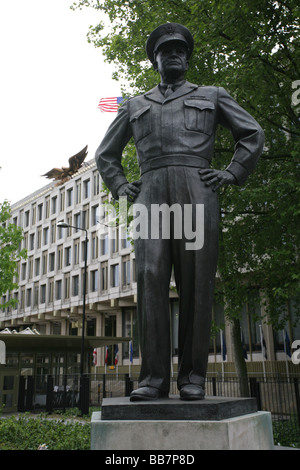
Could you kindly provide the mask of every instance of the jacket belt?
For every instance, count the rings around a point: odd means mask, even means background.
[[[190,155],[180,154],[175,156],[173,155],[165,155],[160,157],[156,157],[145,161],[140,165],[140,169],[141,175],[149,171],[168,166],[184,166],[200,168],[209,168],[210,163],[206,158]]]

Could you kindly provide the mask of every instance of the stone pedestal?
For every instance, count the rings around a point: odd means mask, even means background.
[[[176,397],[172,397],[151,402],[130,402],[128,398],[121,398],[103,399],[102,412],[94,412],[92,416],[91,450],[167,450],[171,451],[186,450],[269,450],[273,448],[273,440],[271,416],[269,412],[256,411],[256,403],[254,399],[248,398],[228,398],[208,397],[204,400],[199,401],[185,402]]]

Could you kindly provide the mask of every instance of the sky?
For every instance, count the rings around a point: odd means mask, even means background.
[[[87,42],[86,35],[91,24],[96,25],[101,18],[100,13],[90,8],[73,11],[69,8],[73,0],[19,0],[7,1],[1,0],[0,5],[0,138],[0,203],[7,199],[12,205],[52,181],[41,176],[54,167],[68,166],[68,159],[88,144],[88,154],[86,161],[93,159],[96,150],[116,113],[102,113],[97,107],[101,97],[121,96],[121,84],[112,79],[112,74],[115,69],[114,65],[105,63],[100,49]]]

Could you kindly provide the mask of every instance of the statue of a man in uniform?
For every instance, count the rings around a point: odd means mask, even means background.
[[[117,117],[110,126],[95,155],[98,170],[115,199],[125,196],[135,203],[145,205],[149,214],[149,228],[151,224],[151,206],[166,204],[171,208],[175,204],[184,210],[187,206],[191,208],[191,225],[195,228],[197,207],[203,207],[203,243],[199,249],[188,249],[184,230],[181,238],[171,233],[170,237],[163,237],[161,230],[158,237],[136,238],[135,243],[137,290],[137,305],[140,347],[142,359],[138,389],[131,392],[130,401],[151,400],[168,396],[170,383],[170,334],[169,289],[172,266],[174,271],[179,300],[178,364],[178,388],[182,400],[198,400],[204,398],[210,336],[211,316],[218,252],[219,211],[217,190],[220,186],[229,184],[242,185],[253,171],[262,152],[265,135],[259,125],[222,87],[195,85],[184,79],[193,49],[194,41],[191,32],[181,24],[167,23],[156,28],[150,35],[146,44],[147,55],[161,79],[159,85],[144,94],[128,99],[119,109]],[[214,147],[215,132],[219,124],[229,129],[235,141],[235,152],[225,171],[210,168]],[[121,162],[123,150],[131,137],[134,139],[141,176],[139,182],[129,183],[124,174]]]

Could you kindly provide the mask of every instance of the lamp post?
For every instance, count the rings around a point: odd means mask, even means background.
[[[83,300],[82,323],[81,347],[80,370],[80,407],[82,414],[88,414],[88,410],[84,410],[83,391],[83,384],[84,362],[84,350],[85,328],[85,322],[86,300],[86,288],[87,266],[87,249],[88,233],[86,229],[68,224],[64,222],[58,222],[56,226],[63,228],[74,228],[78,230],[81,230],[85,232],[85,237],[84,260],[84,269],[83,292]]]

